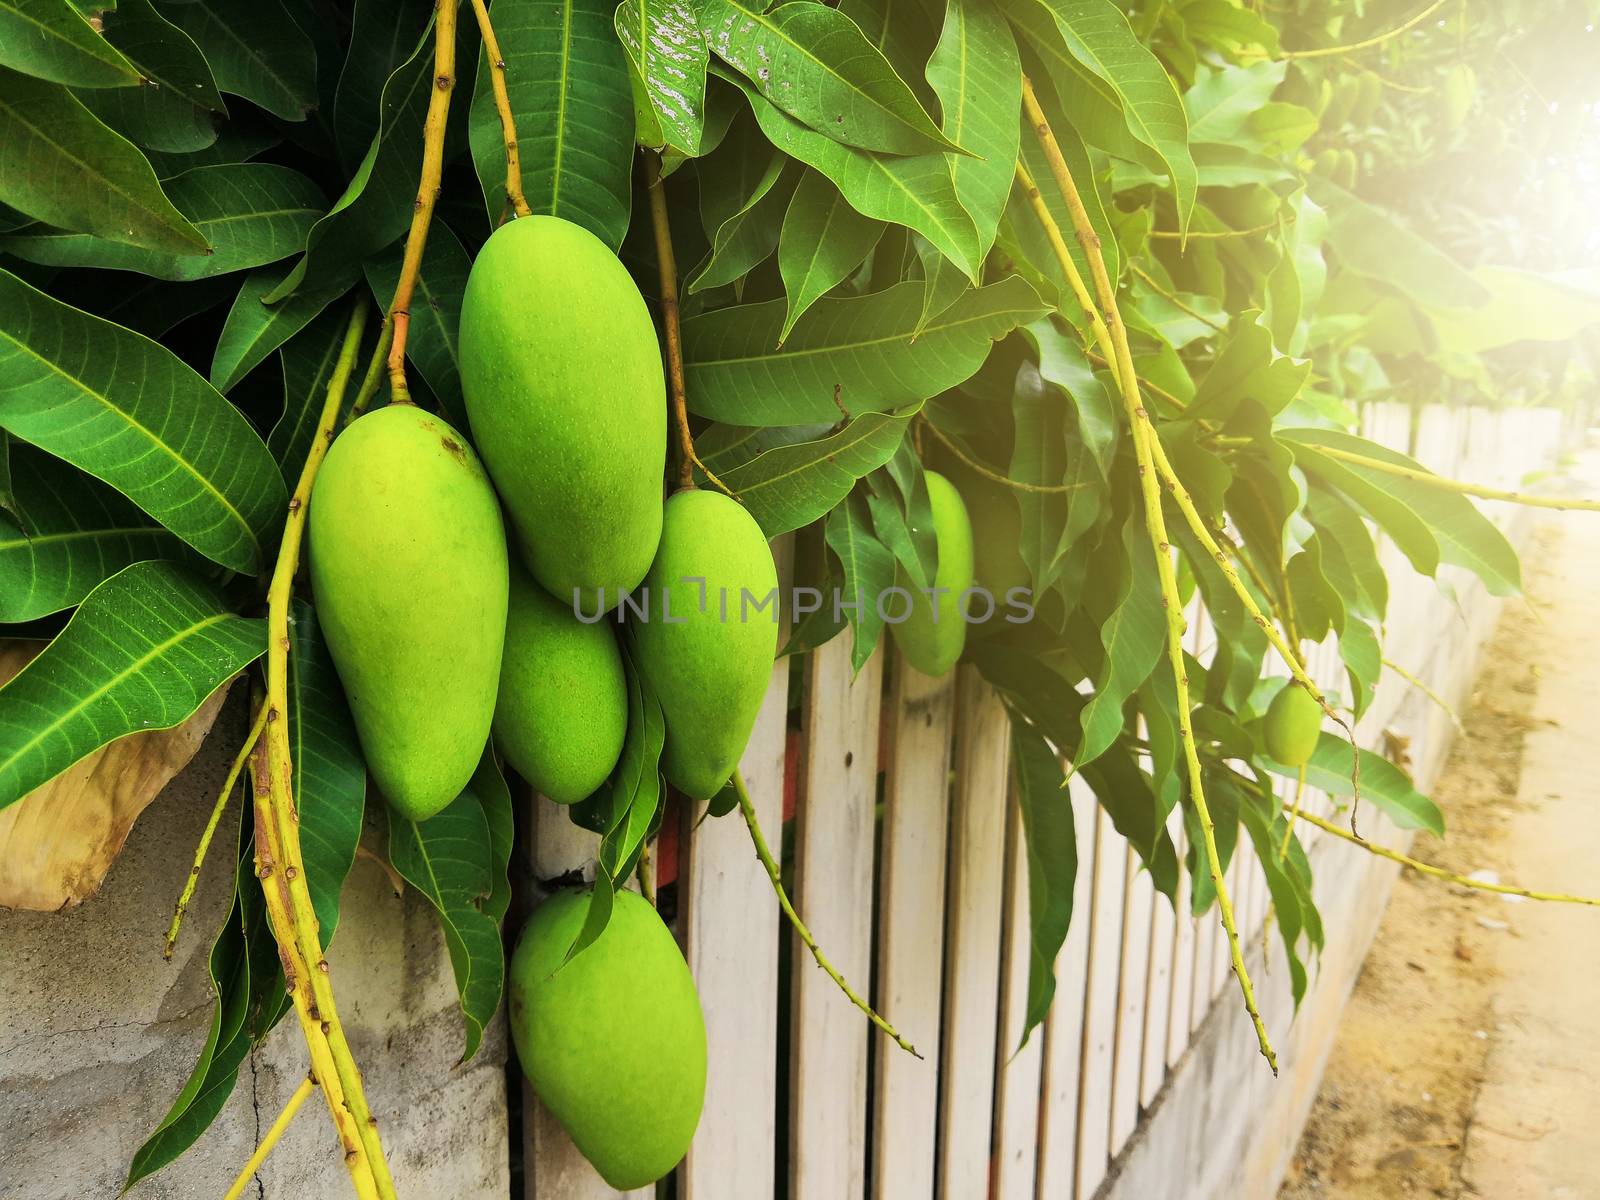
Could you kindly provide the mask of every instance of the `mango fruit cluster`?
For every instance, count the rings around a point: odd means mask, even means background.
[[[776,570],[763,531],[742,505],[724,495],[686,490],[663,503],[667,408],[659,342],[646,303],[620,261],[590,232],[558,218],[534,215],[502,225],[480,251],[465,287],[459,333],[460,376],[472,436],[412,405],[382,407],[355,420],[331,445],[311,498],[308,557],[316,607],[373,779],[399,818],[424,822],[454,801],[472,776],[490,740],[531,785],[557,803],[578,803],[604,786],[617,764],[628,727],[629,660],[659,698],[668,731],[661,769],[691,799],[708,799],[728,782],[752,730],[776,654],[776,607],[725,617],[720,595],[766,597],[776,589]],[[511,968],[511,1024],[524,1072],[584,1153],[615,1187],[635,1189],[669,1172],[686,1150],[700,1115],[705,1079],[705,1028],[690,975],[671,933],[647,902],[623,892],[601,937],[567,961],[588,904],[574,891],[546,900],[526,926]],[[611,611],[645,583],[647,614],[621,628]]]

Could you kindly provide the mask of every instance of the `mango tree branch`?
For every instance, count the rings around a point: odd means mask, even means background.
[[[653,152],[645,151],[645,170],[660,283],[662,317],[667,353],[667,379],[672,422],[679,441],[680,457],[677,486],[681,489],[694,489],[694,468],[698,467],[712,484],[729,496],[734,494],[697,456],[688,424],[676,265],[659,157]]]
[[[1471,889],[1545,902],[1567,903],[1600,908],[1600,898],[1530,890],[1518,886],[1498,884],[1463,876],[1423,862],[1378,844],[1354,837],[1347,831],[1336,824],[1308,812],[1301,812],[1300,819],[1342,840],[1359,846],[1375,855],[1414,869],[1420,873]]]
[[[378,342],[373,351],[349,412],[349,420],[353,421],[367,411],[381,384],[386,359],[393,333],[393,325],[386,314],[380,329]]]
[[[362,1078],[352,1055],[334,1001],[327,962],[322,953],[318,923],[307,885],[299,837],[299,818],[292,787],[292,766],[287,723],[288,703],[289,609],[313,483],[333,437],[364,329],[367,307],[363,299],[354,310],[329,386],[319,422],[293,495],[268,596],[266,676],[268,717],[264,738],[268,792],[267,817],[277,843],[273,846],[289,908],[288,929],[304,973],[298,980],[291,976],[290,987],[307,1001],[307,1014],[319,1023],[332,1059],[333,1075],[313,1063],[332,1104],[335,1080],[343,1093],[343,1105],[353,1119],[357,1138],[380,1200],[392,1200],[395,1195],[377,1129],[366,1100]],[[451,7],[448,1],[439,9],[441,16]]]
[[[1302,764],[1298,769],[1293,802],[1289,809],[1289,814],[1284,835],[1281,842],[1278,856],[1280,861],[1286,858],[1291,843],[1295,823],[1301,814],[1307,774],[1306,766]]]
[[[1019,159],[1015,171],[1016,178],[1041,224],[1072,291],[1088,320],[1095,343],[1100,349],[1102,360],[1115,377],[1118,369],[1109,332],[1071,255],[1062,233],[1031,174]],[[1030,87],[1024,94],[1025,102],[1030,102],[1029,122],[1045,120]],[[1057,146],[1055,155],[1061,156]],[[1064,159],[1060,169],[1065,170]]]
[[[197,846],[192,867],[180,895],[166,936],[163,954],[164,959],[171,959],[182,921],[196,888],[210,844],[241,773],[265,725],[267,709],[263,704],[259,710],[251,728],[226,778]]]
[[[1354,43],[1308,50],[1281,52],[1276,56],[1276,60],[1306,59],[1346,55],[1373,47],[1402,34],[1420,23],[1442,7],[1448,0],[1436,0],[1432,4],[1402,24],[1377,35]]]
[[[809,951],[819,967],[832,979],[854,1006],[867,1016],[870,1021],[904,1050],[919,1059],[923,1058],[915,1047],[857,993],[825,956],[813,936],[795,911],[782,884],[780,867],[773,856],[759,826],[754,807],[741,773],[736,769],[732,778],[741,812],[751,837],[755,852],[770,879],[780,907],[797,935]]]
[[[507,169],[505,189],[508,201],[517,217],[531,216],[531,210],[523,194],[519,146],[505,78],[506,65],[490,17],[486,0],[471,0],[489,62],[494,103],[500,122]]]
[[[1178,726],[1188,770],[1191,799],[1202,829],[1205,854],[1229,948],[1230,958],[1261,1052],[1276,1076],[1276,1056],[1256,1004],[1253,987],[1245,964],[1232,905],[1222,874],[1213,821],[1204,792],[1204,780],[1192,722],[1183,641],[1186,625],[1163,515],[1159,484],[1150,448],[1155,435],[1142,404],[1128,338],[1100,249],[1100,240],[1027,76],[1023,80],[1024,109],[1070,212],[1076,234],[1089,262],[1101,316],[1110,334],[1117,377],[1137,461],[1148,535],[1157,564],[1167,631],[1167,649],[1175,687]]]
[[[1417,689],[1447,715],[1457,732],[1464,733],[1465,728],[1458,715],[1448,703],[1422,680],[1405,668],[1387,658],[1381,658],[1381,665],[1390,670]]]
[[[1165,299],[1186,314],[1219,332],[1225,332],[1226,326],[1206,316],[1195,309],[1161,284],[1148,273],[1135,264],[1130,264],[1130,271]]]
[[[1342,449],[1318,444],[1314,448],[1317,453],[1367,469],[1403,478],[1429,487],[1484,499],[1513,503],[1529,507],[1576,511],[1600,512],[1600,500],[1551,496],[1538,496],[1467,483]]]
[[[946,449],[972,471],[982,477],[1015,490],[1031,494],[1066,494],[1082,489],[1087,484],[1036,485],[1014,480],[986,466],[964,452],[956,442],[945,434],[933,423],[922,417],[921,422]]]
[[[294,1092],[224,1196],[222,1200],[239,1200],[249,1183],[283,1135],[295,1115],[316,1086],[315,1078],[308,1074]]]
[[[433,86],[423,128],[424,138],[422,169],[398,284],[388,311],[388,322],[393,328],[387,363],[393,403],[411,404],[405,377],[404,362],[411,303],[434,210],[441,185],[443,153],[451,97],[455,81],[457,0],[439,0],[436,7]]]

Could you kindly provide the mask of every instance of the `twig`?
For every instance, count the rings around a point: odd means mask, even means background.
[[[532,215],[523,192],[518,138],[505,79],[506,64],[491,22],[486,0],[471,0],[489,62],[494,103],[500,120],[506,163],[506,196],[517,217]]]
[[[1303,764],[1298,768],[1295,790],[1284,835],[1279,850],[1278,857],[1280,861],[1286,858],[1292,839],[1295,824],[1300,815],[1307,774],[1306,768]]]
[[[352,422],[366,412],[371,402],[375,397],[382,381],[384,367],[393,332],[393,326],[386,314],[381,326],[378,340],[349,411],[348,420]]]
[[[1036,214],[1073,293],[1089,321],[1091,332],[1101,351],[1101,361],[1116,375],[1118,369],[1110,333],[1069,250],[1061,230],[1030,173],[1019,158],[1015,171],[1015,176]],[[1044,118],[1035,101],[1034,108]]]
[[[645,170],[660,283],[662,317],[667,350],[669,400],[673,424],[679,439],[680,457],[677,487],[681,489],[695,489],[694,470],[697,466],[712,484],[730,497],[735,494],[697,457],[688,422],[676,266],[659,157],[654,152],[645,151]]]
[[[832,965],[820,948],[813,936],[795,911],[782,884],[780,867],[774,858],[759,826],[754,807],[741,773],[736,768],[732,777],[740,809],[753,843],[756,854],[769,876],[780,907],[796,933],[818,964],[844,993],[851,1003],[866,1015],[872,1023],[906,1051],[918,1059],[923,1058],[915,1047],[861,997]]]
[[[984,465],[964,452],[956,443],[933,424],[924,418],[922,422],[940,443],[946,447],[958,460],[980,476],[1018,491],[1035,494],[1065,494],[1087,487],[1085,483],[1057,485],[1036,485],[1014,480]]]
[[[1418,860],[1378,844],[1354,837],[1346,830],[1336,824],[1310,813],[1301,813],[1301,819],[1345,841],[1360,846],[1375,855],[1407,866],[1423,874],[1471,889],[1539,901],[1600,907],[1600,897],[1592,897],[1535,891],[1511,885],[1497,884],[1460,875]]]
[[[387,361],[392,403],[412,404],[405,378],[404,363],[411,303],[434,210],[441,186],[443,153],[451,97],[455,81],[457,0],[440,0],[436,5],[433,86],[423,127],[423,162],[399,280],[388,311],[388,321],[393,330]]]
[[[1430,687],[1419,678],[1401,666],[1387,658],[1382,658],[1381,664],[1418,689],[1428,699],[1445,712],[1458,732],[1464,732],[1464,726],[1458,715],[1449,704]]]
[[[311,903],[299,841],[299,818],[292,786],[292,765],[287,724],[288,700],[289,609],[313,483],[333,437],[360,343],[368,311],[363,299],[352,314],[316,432],[292,498],[268,595],[266,676],[268,721],[263,741],[268,792],[265,815],[271,850],[281,870],[281,887],[263,886],[269,897],[282,892],[288,900],[288,912],[275,914],[274,931],[281,945],[286,937],[294,944],[306,974],[299,988],[291,961],[285,964],[289,985],[326,1038],[333,1074],[314,1061],[313,1066],[334,1109],[334,1081],[344,1095],[340,1105],[353,1120],[361,1154],[347,1146],[346,1156],[354,1174],[363,1157],[381,1200],[393,1200],[395,1195],[376,1126],[365,1098],[363,1081],[338,1016],[314,907]],[[446,0],[439,13],[451,10],[451,0]]]
[[[1434,488],[1484,499],[1500,501],[1531,507],[1562,510],[1600,512],[1600,500],[1551,496],[1538,496],[1467,483],[1342,449],[1312,443],[1310,447],[1320,454],[1368,469],[1403,478]]]
[[[1345,55],[1373,47],[1406,32],[1441,8],[1449,0],[1437,0],[1402,24],[1382,33],[1355,43],[1307,50],[1282,52],[1277,56],[1277,60],[1305,59]]]
[[[1225,332],[1226,326],[1221,324],[1199,312],[1161,284],[1136,264],[1130,263],[1130,270],[1154,290],[1183,312],[1207,325],[1218,332]]]
[[[166,935],[163,956],[167,961],[171,959],[182,921],[195,892],[208,850],[228,801],[253,748],[265,725],[267,709],[262,705],[228,773],[196,849],[192,867],[176,905],[173,917]]]
[[[1201,239],[1224,239],[1250,236],[1275,229],[1280,225],[1280,221],[1273,221],[1245,229],[1231,229],[1216,231],[1190,231],[1186,234],[1175,230],[1162,230],[1152,229],[1147,236],[1154,239],[1188,240]],[[1292,224],[1292,221],[1283,223]]]
[[[310,1096],[316,1085],[315,1078],[308,1074],[294,1092],[224,1196],[223,1200],[239,1200],[251,1180],[274,1148],[305,1101]]]
[[[1116,371],[1138,465],[1148,534],[1156,558],[1167,627],[1167,647],[1176,695],[1176,714],[1188,768],[1191,800],[1202,828],[1209,873],[1214,885],[1234,971],[1262,1053],[1276,1076],[1276,1056],[1259,1012],[1244,959],[1231,902],[1222,874],[1213,820],[1204,793],[1203,775],[1192,724],[1183,642],[1186,626],[1165,526],[1159,486],[1150,450],[1156,436],[1142,405],[1127,332],[1119,313],[1114,290],[1099,249],[1101,243],[1029,80],[1023,76],[1023,98],[1026,115],[1041,146],[1072,217],[1075,232],[1085,252],[1094,279],[1098,305],[1111,336]]]

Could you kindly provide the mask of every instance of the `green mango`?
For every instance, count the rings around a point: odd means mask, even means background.
[[[1270,703],[1264,720],[1263,733],[1268,754],[1275,761],[1287,767],[1298,768],[1310,761],[1319,741],[1323,712],[1317,701],[1297,683],[1291,682],[1283,686]]]
[[[315,482],[308,519],[310,574],[320,623],[349,702],[368,767],[382,793],[401,816],[420,822],[455,800],[475,771],[489,735],[506,626],[508,583],[505,533],[496,496],[477,457],[461,434],[440,418],[407,404],[372,411],[352,423],[331,446]]]
[[[512,564],[504,654],[493,726],[495,741],[516,771],[540,792],[557,803],[570,804],[585,799],[606,780],[620,757],[628,722],[627,685],[620,651],[610,622],[581,623],[570,606],[544,592],[519,565]]]
[[[616,892],[609,924],[593,943],[563,965],[588,912],[589,891],[565,890],[536,908],[522,932],[509,967],[509,1024],[521,1067],[536,1093],[608,1184],[623,1191],[644,1187],[666,1175],[683,1158],[698,1124],[703,1104],[707,1061],[704,1019],[691,975],[673,936],[649,903],[631,891]]]
[[[561,601],[581,601],[586,611],[614,608],[622,590],[635,588],[651,564],[660,536],[666,429],[665,391],[659,343],[646,304],[624,266],[599,239],[580,226],[552,216],[529,216],[505,223],[489,238],[471,268],[462,304],[459,332],[460,378],[475,441],[505,505],[522,555],[534,578]]]
[[[924,473],[929,491],[938,553],[938,566],[933,588],[946,590],[932,597],[918,588],[901,567],[897,572],[897,585],[913,595],[907,619],[890,625],[892,638],[908,662],[925,675],[937,677],[947,674],[961,657],[968,627],[961,608],[960,594],[974,585],[974,559],[973,528],[961,495],[945,477],[931,470]],[[996,605],[1004,605],[1004,595],[995,596]],[[890,609],[892,616],[900,609]]]
[[[637,664],[661,703],[667,729],[662,767],[669,782],[693,799],[709,799],[727,783],[748,741],[771,675],[778,643],[776,566],[763,531],[748,511],[736,501],[715,492],[691,489],[678,492],[667,501],[659,550],[647,576],[648,612],[643,620],[630,620]]]

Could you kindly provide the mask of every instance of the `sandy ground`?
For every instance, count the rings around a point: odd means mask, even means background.
[[[1404,871],[1346,1013],[1314,1108],[1279,1198],[1485,1197],[1489,1200],[1586,1200],[1600,1197],[1600,909],[1506,899],[1423,878]],[[1433,795],[1447,816],[1448,840],[1419,836],[1411,853],[1461,874],[1490,870],[1503,882],[1552,891],[1600,894],[1600,637],[1593,619],[1600,594],[1600,515],[1553,514],[1541,524],[1524,558],[1528,603],[1507,605],[1464,718],[1466,728]],[[1590,451],[1576,481],[1584,494],[1600,494],[1600,453]]]

